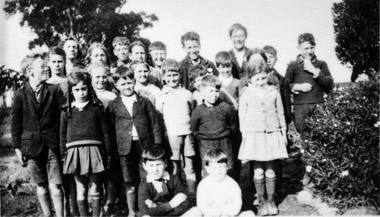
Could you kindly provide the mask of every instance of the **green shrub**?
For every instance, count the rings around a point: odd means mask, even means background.
[[[379,146],[379,98],[380,94],[379,87],[379,72],[370,82],[356,83],[353,87],[343,88],[335,88],[326,98],[326,103],[319,107],[313,115],[307,122],[310,131],[305,142],[302,158],[311,177],[312,182],[309,186],[313,192],[327,202],[343,211],[349,208],[359,206],[368,206],[373,205],[377,207],[380,205],[380,193],[379,195],[380,184],[379,179],[380,175]]]

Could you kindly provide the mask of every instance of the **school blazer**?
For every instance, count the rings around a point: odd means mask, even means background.
[[[28,81],[21,89],[16,92],[13,99],[12,108],[11,131],[13,148],[20,149],[23,155],[28,158],[35,158],[41,151],[44,145],[47,145],[49,149],[59,152],[59,145],[60,141],[59,137],[60,125],[60,118],[61,106],[64,100],[62,91],[59,86],[47,83],[41,84],[40,102],[38,102],[32,89]]]
[[[234,78],[239,79],[243,78],[245,75],[244,69],[246,64],[246,59],[245,61],[246,55],[249,50],[246,46],[244,49],[245,55],[244,53],[244,58],[243,63],[241,68],[238,63],[235,55],[232,49],[231,51],[230,49],[229,53],[231,57],[232,67],[232,74]]]
[[[240,129],[242,133],[247,132],[266,132],[268,133],[287,129],[286,128],[283,105],[281,99],[280,92],[273,87],[268,87],[263,99],[261,100],[254,92],[251,87],[247,87],[240,98],[239,103],[239,113]]]
[[[156,143],[161,145],[162,141],[161,127],[160,127],[155,108],[149,100],[140,96],[135,92],[137,101],[133,105],[133,114],[131,115],[122,101],[122,98],[119,96],[114,100],[110,102],[107,111],[107,115],[112,125],[111,129],[112,129],[114,135],[113,138],[117,138],[114,140],[114,144],[116,144],[119,156],[126,155],[130,152],[132,140],[132,127],[134,123],[139,137],[139,141],[142,147],[145,148]]]

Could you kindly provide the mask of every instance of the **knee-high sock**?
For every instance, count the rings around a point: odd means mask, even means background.
[[[100,197],[100,193],[96,193],[98,194],[92,194],[92,202],[91,200],[92,206],[92,216],[95,217],[99,217],[100,215],[100,211],[101,207],[100,203],[101,203]]]
[[[80,216],[89,216],[88,207],[88,203],[86,199],[84,200],[77,200],[77,203]]]
[[[265,181],[267,193],[268,200],[273,200],[273,195],[275,191],[276,181],[276,177],[272,177],[274,178],[266,178]]]
[[[52,192],[52,198],[56,215],[58,217],[62,217],[63,215],[63,192],[60,188],[58,192]]]
[[[263,201],[264,201],[265,193],[265,180],[263,179],[254,179],[254,183],[255,185],[256,191],[258,195],[260,202]]]

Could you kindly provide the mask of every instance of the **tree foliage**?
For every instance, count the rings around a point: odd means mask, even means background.
[[[48,46],[57,45],[59,41],[66,37],[73,37],[80,43],[83,48],[87,48],[91,42],[103,42],[107,48],[110,48],[114,37],[119,36],[126,36],[132,41],[140,37],[139,33],[142,28],[152,27],[152,22],[159,19],[153,14],[149,15],[143,12],[139,13],[120,13],[121,8],[128,0],[36,0],[6,0],[4,10],[9,17],[19,13],[22,15],[20,25],[30,27],[33,32],[37,34],[37,38],[29,42],[29,48],[45,44]]]
[[[338,57],[344,64],[350,63],[353,67],[353,74],[351,78],[354,81],[358,75],[364,72],[368,74],[372,70],[379,71],[379,0],[343,0],[342,2],[334,3],[332,9],[334,25],[335,39],[338,44],[335,49]]]

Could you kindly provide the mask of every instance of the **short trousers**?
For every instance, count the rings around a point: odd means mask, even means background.
[[[195,155],[194,143],[194,137],[191,133],[187,135],[169,135],[168,137],[172,153],[171,159],[174,160],[180,160],[181,154],[182,153],[183,153],[185,157],[190,157]]]
[[[58,150],[56,153],[45,146],[37,157],[33,159],[29,159],[28,166],[29,171],[31,176],[31,182],[35,184],[40,184],[46,182],[61,185],[62,183],[62,171],[61,158]]]
[[[142,163],[143,161],[141,157],[142,152],[142,148],[139,142],[137,141],[132,141],[130,152],[126,155],[120,156],[120,164],[123,176],[124,182],[129,182],[138,180],[142,179],[146,177],[146,173],[143,167]]]

